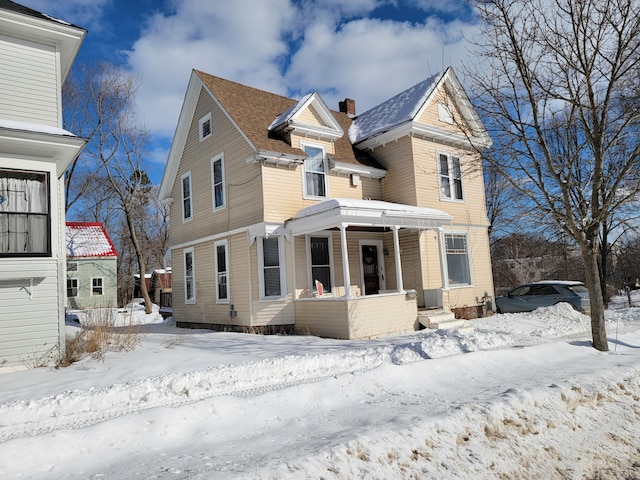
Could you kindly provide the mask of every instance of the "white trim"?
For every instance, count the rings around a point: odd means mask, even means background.
[[[384,265],[384,241],[377,239],[359,239],[359,258],[361,289],[361,295],[365,296],[364,266],[362,254],[362,247],[365,245],[371,245],[377,247],[378,276],[380,281],[380,286],[379,290],[386,290],[386,279]]]
[[[91,277],[90,294],[91,297],[96,296],[104,297],[104,278],[102,277]],[[99,294],[94,294],[94,280],[100,280],[100,285],[101,293]]]
[[[437,104],[439,120],[444,123],[449,124],[454,124],[453,114],[450,105],[444,102],[438,102]]]
[[[211,112],[210,112],[205,115],[199,119],[198,126],[198,131],[199,141],[201,142],[211,136],[213,131],[213,127],[212,123]],[[208,121],[209,123],[209,132],[205,135],[203,132],[203,125]]]
[[[258,250],[258,263],[259,295],[260,301],[265,301],[282,300],[286,299],[286,285],[284,245],[283,236],[262,236],[258,238],[257,246]],[[267,238],[275,238],[277,241],[278,247],[280,283],[280,295],[274,296],[265,296],[264,293],[265,289],[264,280],[264,261],[263,240]]]
[[[328,179],[329,173],[328,162],[328,158],[325,146],[323,145],[310,142],[300,141],[300,148],[307,153],[305,149],[306,147],[315,148],[322,150],[324,171],[323,176],[324,181],[325,195],[323,196],[310,195],[307,191],[307,171],[306,166],[307,164],[306,159],[303,165],[302,171],[303,193],[303,199],[313,199],[315,200],[319,199],[323,200],[330,197],[329,190],[329,183]],[[320,172],[309,172],[311,173],[320,174]]]
[[[225,185],[226,178],[225,171],[224,152],[219,154],[212,158],[210,162],[211,168],[212,201],[213,211],[216,211],[225,209],[227,205],[226,196],[226,183]],[[215,185],[214,164],[219,161],[220,161],[222,173],[222,178],[221,182],[222,186],[222,204],[218,206],[216,204]]]
[[[341,174],[346,175],[357,175],[372,179],[379,179],[384,178],[387,174],[387,170],[385,170],[369,166],[352,164],[342,162],[334,161],[332,166],[329,169],[339,175]]]
[[[470,253],[469,232],[465,231],[449,231],[441,230],[442,240],[442,247],[444,258],[443,266],[445,270],[445,274],[446,284],[448,289],[457,288],[464,288],[473,286],[473,275],[471,257]],[[466,256],[469,281],[470,282],[466,283],[451,284],[450,277],[448,265],[446,236],[461,236],[465,238]]]
[[[328,238],[329,258],[329,263],[331,287],[331,293],[335,295],[336,283],[335,284],[334,265],[333,242],[333,237],[331,233],[314,233],[305,235],[305,248],[307,264],[307,268],[308,286],[309,292],[313,292],[315,288],[314,277],[313,279],[310,246],[311,245],[310,238],[315,237]]]
[[[229,253],[228,239],[223,239],[218,241],[214,242],[214,266],[216,301],[217,304],[230,304],[230,276]],[[217,251],[219,246],[224,246],[225,266],[224,274],[226,279],[226,298],[220,298],[219,293],[219,289],[218,278],[220,274],[218,263],[218,258]]]
[[[183,263],[184,269],[183,273],[184,287],[184,304],[196,304],[196,283],[195,260],[195,252],[193,246],[188,248],[183,249]],[[188,298],[187,287],[187,267],[186,260],[187,254],[191,254],[192,276],[192,284],[193,294],[192,298]]]
[[[436,160],[438,175],[438,185],[439,197],[441,201],[447,201],[459,203],[466,203],[465,196],[465,189],[463,179],[464,178],[463,171],[463,163],[461,155],[455,155],[442,150],[436,150]],[[441,181],[442,177],[440,157],[442,155],[447,157],[447,169],[448,167],[447,178],[449,179],[450,195],[449,198],[443,194]],[[455,194],[455,181],[453,164],[452,159],[457,157],[460,168],[460,172],[461,198],[457,198]]]
[[[181,176],[180,183],[181,201],[182,223],[185,223],[193,220],[194,215],[193,206],[193,192],[191,172],[190,170]],[[188,217],[185,216],[185,204],[184,181],[185,178],[188,178],[189,194],[190,216]]]

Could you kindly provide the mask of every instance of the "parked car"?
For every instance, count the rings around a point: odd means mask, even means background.
[[[571,305],[576,310],[585,314],[590,314],[590,303],[588,291],[582,282],[568,281],[539,281],[541,282],[530,283],[522,285],[510,291],[507,295],[498,297],[495,300],[498,313],[528,312],[544,306],[550,306],[565,302]]]

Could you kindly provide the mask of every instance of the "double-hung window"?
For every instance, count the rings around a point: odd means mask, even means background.
[[[330,238],[326,236],[311,236],[308,241],[309,247],[312,286],[317,280],[322,284],[324,292],[331,292],[332,288],[331,275],[331,249]]]
[[[460,158],[448,154],[438,153],[439,161],[440,198],[443,199],[463,201],[462,176],[461,171]]]
[[[49,173],[0,169],[0,256],[51,256],[50,227]]]
[[[199,121],[199,140],[202,141],[211,135],[212,132],[211,113],[209,113],[202,117]]]
[[[229,303],[229,275],[228,252],[228,244],[226,240],[222,240],[214,243],[215,262],[216,282],[217,286],[216,295],[216,299],[217,303]]]
[[[188,172],[181,177],[182,208],[183,222],[188,221],[192,219],[192,191],[191,172]]]
[[[304,162],[304,191],[305,197],[327,197],[327,164],[325,152],[322,147],[307,145],[302,145],[307,157]]]
[[[67,297],[70,298],[77,297],[78,293],[78,279],[76,278],[68,278],[67,281]]]
[[[262,299],[277,298],[283,297],[284,276],[284,263],[282,255],[282,244],[281,237],[278,236],[262,237],[258,245],[259,252],[260,284],[260,295]]]
[[[225,206],[224,173],[224,155],[221,154],[211,160],[212,181],[213,201],[213,208],[214,210],[222,208]]]
[[[470,270],[467,237],[465,234],[444,234],[449,284],[453,286],[462,285],[467,285],[471,284]]]
[[[196,304],[195,265],[194,248],[188,248],[183,251],[184,259],[184,271],[185,293],[185,304]]]
[[[103,279],[99,277],[95,277],[97,278],[92,278],[92,296],[102,296],[103,294]]]

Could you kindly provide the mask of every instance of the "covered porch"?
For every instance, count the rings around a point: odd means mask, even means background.
[[[413,257],[404,258],[410,268],[414,268],[416,250],[419,258],[419,231],[436,230],[450,223],[452,218],[449,214],[438,210],[378,201],[347,199],[329,199],[303,209],[285,223],[284,228],[294,247],[294,294],[296,330],[326,337],[354,339],[378,337],[417,329],[418,305],[417,298],[423,291],[410,283],[406,285],[402,249],[410,242]],[[441,245],[438,241],[438,252],[433,252],[439,260],[440,271],[447,271]],[[401,230],[408,232],[401,240]]]

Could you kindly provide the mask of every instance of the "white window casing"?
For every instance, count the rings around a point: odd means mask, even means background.
[[[324,146],[315,144],[310,144],[301,142],[301,147],[307,155],[303,165],[303,192],[304,198],[329,198],[328,183],[328,160]]]
[[[471,285],[471,271],[468,240],[468,235],[465,233],[444,233],[444,247],[446,258],[448,281],[449,287],[466,286]]]
[[[185,304],[196,304],[195,259],[194,248],[186,248],[183,250],[184,266]]]
[[[230,303],[229,280],[229,265],[228,242],[227,239],[214,242],[214,257],[216,280],[216,303],[226,304]]]
[[[271,236],[267,237],[260,237],[258,242],[259,282],[260,300],[276,300],[285,298],[286,294],[286,286],[284,244],[282,236]]]
[[[309,284],[309,291],[316,292],[315,281],[317,280],[322,283],[323,287],[324,293],[330,293],[334,291],[335,282],[333,260],[332,237],[330,234],[320,234],[311,234],[306,236],[307,263]]]
[[[199,141],[202,141],[211,136],[212,132],[212,125],[211,112],[202,117],[199,121],[198,127],[199,137]]]
[[[224,154],[222,153],[211,159],[212,194],[213,210],[219,210],[225,208],[226,204],[225,172],[224,165]]]
[[[438,171],[440,198],[442,200],[456,201],[460,202],[464,201],[461,161],[459,156],[455,156],[444,152],[437,152],[438,162]]]
[[[189,221],[193,220],[193,195],[191,173],[190,171],[182,175],[181,179],[182,219],[183,223]]]

